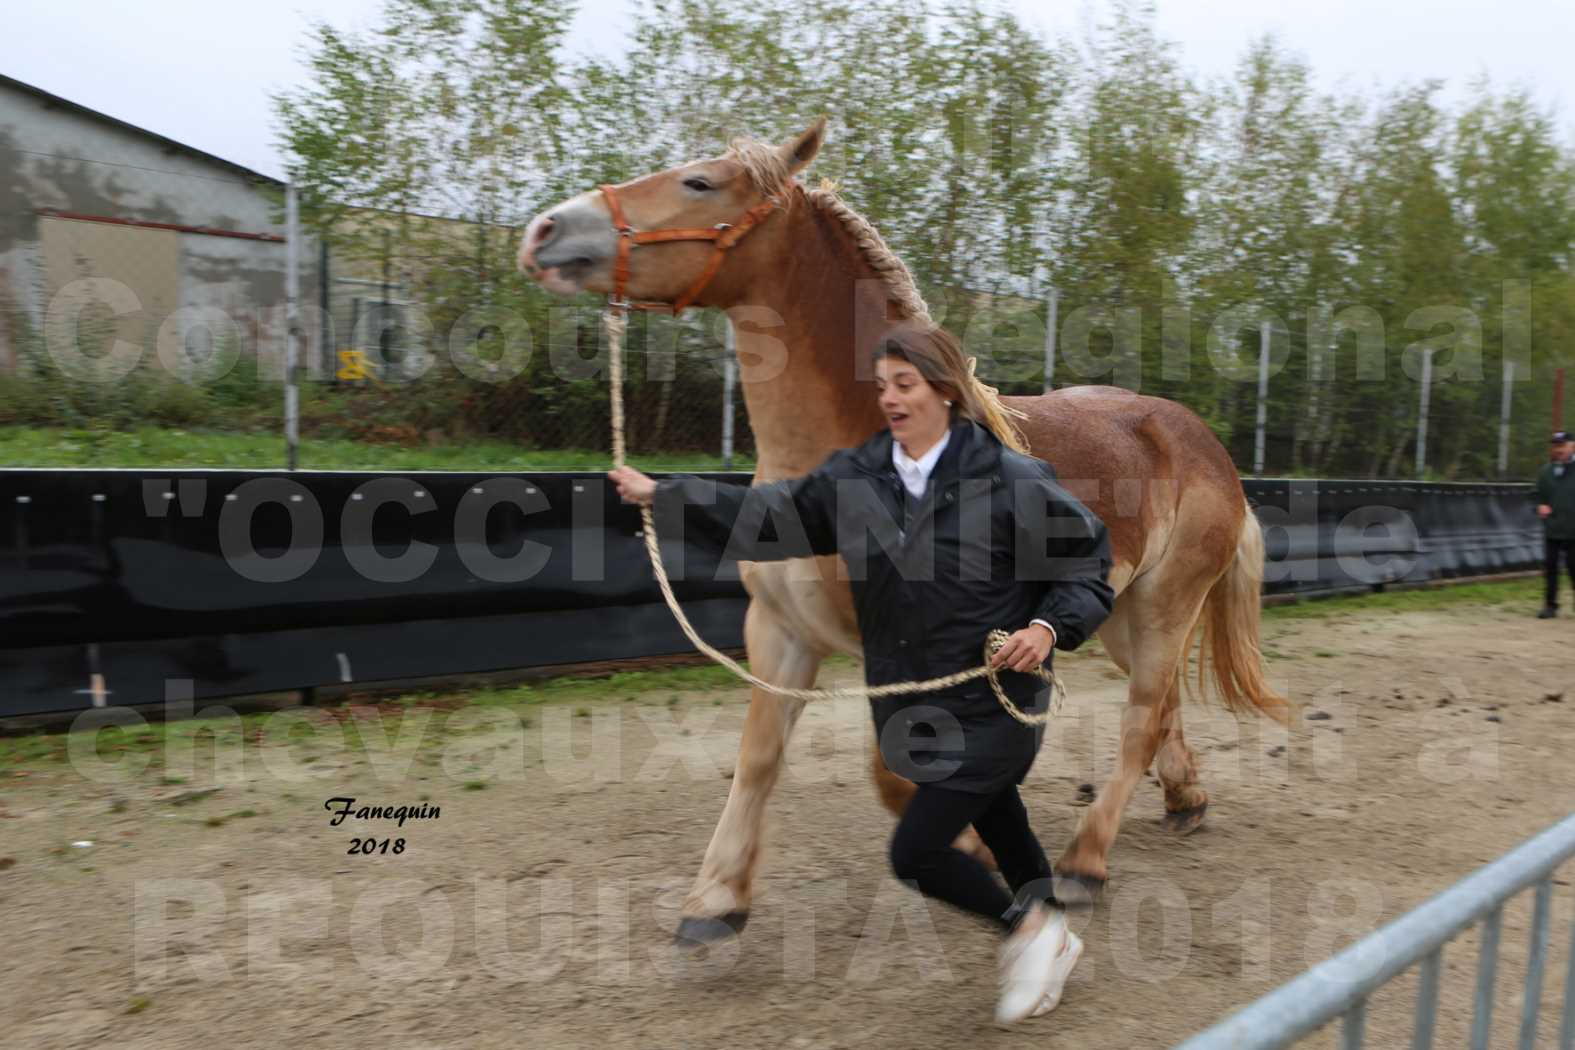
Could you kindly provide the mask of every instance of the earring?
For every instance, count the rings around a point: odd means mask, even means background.
[[[944,400],[944,406],[948,408],[952,407],[953,402],[949,400]]]

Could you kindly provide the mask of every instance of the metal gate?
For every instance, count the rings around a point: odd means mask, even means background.
[[[1470,1044],[1473,1050],[1486,1050],[1489,1042],[1504,904],[1523,890],[1534,887],[1534,905],[1529,940],[1524,997],[1517,1044],[1520,1050],[1534,1050],[1549,943],[1553,872],[1575,854],[1575,819],[1572,815],[1398,919],[1269,993],[1222,1023],[1182,1043],[1176,1050],[1271,1050],[1287,1046],[1338,1018],[1342,1024],[1340,1045],[1346,1050],[1362,1048],[1368,1000],[1376,990],[1417,963],[1421,967],[1411,1046],[1425,1050],[1433,1045],[1443,951],[1447,943],[1480,920],[1482,924]],[[1563,1012],[1556,1045],[1559,1050],[1575,1049],[1575,924],[1572,920],[1570,960],[1564,986]]]

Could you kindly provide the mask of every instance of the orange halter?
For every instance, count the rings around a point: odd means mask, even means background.
[[[768,198],[748,210],[734,223],[720,223],[710,228],[681,228],[636,232],[626,219],[611,185],[598,186],[606,201],[612,222],[618,233],[618,246],[614,262],[613,289],[608,305],[614,309],[667,310],[676,315],[693,303],[718,272],[727,252],[772,212],[780,204],[776,198]],[[639,245],[687,240],[713,241],[715,249],[705,269],[689,289],[672,304],[657,302],[631,302],[626,299],[625,290],[629,277],[629,259],[632,248]]]

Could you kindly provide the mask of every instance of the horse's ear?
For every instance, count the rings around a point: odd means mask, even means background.
[[[811,126],[795,138],[783,144],[779,149],[790,176],[795,175],[808,166],[818,153],[823,143],[827,120],[824,115],[815,120]]]

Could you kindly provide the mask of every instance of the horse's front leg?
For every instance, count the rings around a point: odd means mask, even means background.
[[[757,688],[753,689],[729,796],[704,858],[701,870],[682,908],[676,941],[685,945],[698,945],[724,939],[741,930],[748,918],[754,880],[763,841],[766,803],[779,775],[787,741],[805,702],[784,698]],[[745,640],[752,672],[762,679],[788,688],[807,688],[813,685],[823,656],[792,635],[765,603],[753,600],[745,616]]]

